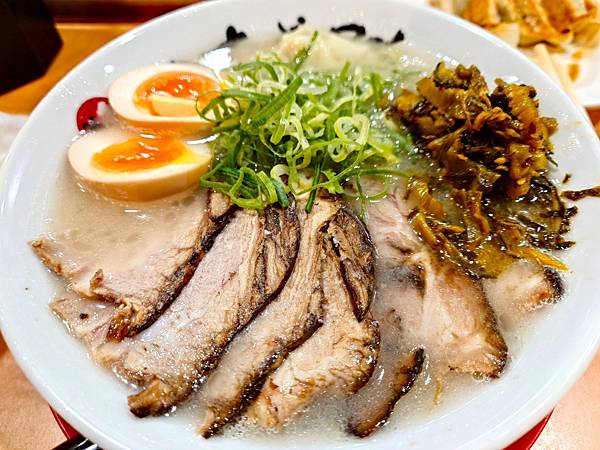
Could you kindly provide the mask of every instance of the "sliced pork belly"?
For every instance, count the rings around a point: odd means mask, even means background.
[[[315,399],[328,393],[345,394],[354,393],[364,385],[372,374],[379,351],[379,336],[377,323],[368,314],[361,323],[356,319],[352,292],[359,292],[367,307],[374,289],[373,263],[375,251],[365,228],[360,220],[343,208],[336,215],[329,225],[320,265],[321,282],[325,305],[323,325],[304,343],[290,354],[278,369],[268,378],[259,395],[246,414],[265,427],[275,427],[283,425],[296,413],[312,403]],[[344,278],[350,278],[349,284]]]
[[[512,264],[497,278],[484,280],[483,284],[487,299],[496,312],[503,325],[510,326],[513,320],[517,320],[527,312],[537,309],[546,304],[557,302],[561,299],[564,289],[562,280],[559,274],[552,269],[543,267],[538,264],[524,260],[519,260]]]
[[[50,233],[30,242],[33,250],[44,264],[56,274],[66,279],[71,289],[82,296],[93,297],[90,287],[90,281],[97,269],[96,263],[100,257],[97,253],[93,243],[93,236],[90,243],[76,230],[68,230],[61,233]]]
[[[377,294],[373,302],[372,311],[373,317],[379,322],[381,341],[380,355],[373,375],[362,389],[350,399],[348,409],[351,413],[348,422],[348,431],[360,437],[367,436],[386,423],[398,400],[411,389],[422,368],[425,355],[423,349],[419,348],[413,350],[416,340],[407,337],[403,328],[402,311],[407,311],[399,304],[403,303],[414,307],[423,302],[425,290],[422,265],[400,262],[395,253],[399,251],[408,255],[409,246],[394,247],[396,240],[388,241],[375,237],[381,246],[380,256],[376,266]],[[412,246],[420,244],[412,240],[412,236],[408,233],[405,240]],[[374,218],[370,225],[375,226],[378,218]]]
[[[119,229],[115,230],[110,226],[99,225],[93,229],[67,229],[61,232],[43,235],[38,239],[31,242],[32,247],[40,259],[54,272],[66,279],[72,291],[87,297],[95,297],[89,283],[98,271],[103,271],[106,277],[128,270],[130,265],[136,266],[145,264],[147,259],[164,252],[166,248],[177,247],[189,248],[199,225],[203,222],[208,199],[207,191],[202,190],[178,201],[174,199],[173,204],[179,211],[176,219],[172,213],[163,213],[155,211],[154,204],[145,205],[145,209],[139,213],[156,216],[156,221],[148,221],[148,227],[145,220],[132,221],[125,220],[119,224]],[[167,208],[172,204],[168,201],[164,206]],[[132,214],[125,214],[126,219]]]
[[[401,324],[403,344],[410,348],[423,347],[430,358],[453,370],[484,377],[496,377],[503,370],[507,357],[507,347],[498,329],[494,314],[486,300],[481,284],[467,276],[450,263],[438,260],[414,233],[407,219],[407,209],[402,189],[397,189],[384,200],[369,206],[369,229],[380,255],[381,275],[377,277],[377,303],[380,297],[385,304],[394,304]],[[419,286],[420,295],[415,295],[414,285]]]
[[[381,202],[370,204],[368,210],[368,226],[378,252],[376,267],[376,294],[372,308],[373,318],[380,323],[381,345],[380,357],[375,372],[367,384],[350,401],[351,415],[348,420],[348,430],[359,437],[366,436],[385,424],[398,400],[410,390],[423,365],[424,353],[439,367],[485,377],[496,377],[502,370],[507,360],[507,347],[498,329],[494,315],[487,302],[480,284],[456,269],[449,263],[438,260],[413,232],[407,219],[409,208],[404,200],[403,189],[399,187]]]
[[[98,349],[96,356],[102,363],[112,367],[124,378],[144,387],[143,391],[129,398],[130,410],[139,417],[164,413],[190,394],[195,383],[213,367],[231,338],[248,323],[259,310],[280,290],[293,266],[296,257],[300,235],[298,220],[294,205],[286,209],[268,207],[262,215],[246,209],[235,213],[230,222],[221,233],[176,301],[151,327],[133,338],[129,338],[119,343],[108,343]]]
[[[349,293],[356,318],[362,320],[370,306],[374,291],[375,261],[375,253],[371,239],[363,223],[349,210],[349,209],[345,208],[339,212],[328,228],[328,233],[332,239],[333,247],[340,260],[341,266],[341,273]]]
[[[382,348],[377,367],[367,385],[356,395],[350,400],[350,407],[351,415],[348,422],[348,430],[353,434],[359,437],[366,437],[385,424],[390,416],[397,401],[411,389],[417,377],[421,371],[425,360],[425,352],[421,349],[417,349],[410,352],[403,359],[398,359],[398,352],[389,346],[389,340],[387,345]]]
[[[106,337],[110,323],[117,307],[114,303],[86,298],[72,292],[69,292],[64,295],[59,296],[50,303],[50,308],[65,324],[72,335],[83,341],[93,354],[98,347],[106,342]]]
[[[374,373],[365,386],[350,399],[348,409],[351,413],[348,422],[348,431],[360,437],[367,436],[386,423],[397,401],[410,390],[422,368],[425,355],[421,348],[412,350],[403,333],[399,302],[416,305],[423,301],[425,287],[421,266],[414,264],[399,264],[394,256],[396,248],[388,248],[386,244],[382,244],[382,254],[377,264],[376,275],[378,281],[378,294],[373,302],[372,311],[373,317],[379,322],[381,341],[380,353]]]
[[[116,242],[110,249],[98,248],[94,236],[84,235],[76,230],[70,230],[60,234],[49,235],[33,241],[31,245],[40,258],[49,268],[69,282],[72,290],[81,295],[113,302],[119,305],[110,323],[108,338],[117,340],[134,335],[151,324],[170,304],[190,278],[205,253],[210,247],[215,236],[222,228],[232,208],[229,203],[222,195],[200,191],[183,203],[176,217],[166,217],[164,223],[157,224],[156,228],[125,242]],[[119,230],[124,235],[134,230]]]
[[[206,405],[207,412],[199,428],[200,433],[205,437],[210,437],[216,433],[226,424],[239,415],[258,394],[266,378],[281,364],[288,353],[309,338],[321,324],[323,313],[323,293],[320,280],[320,262],[323,238],[322,229],[338,211],[338,204],[322,199],[318,199],[309,215],[300,210],[301,230],[301,243],[295,266],[289,279],[282,291],[267,307],[232,343],[215,370],[201,389],[202,402]]]

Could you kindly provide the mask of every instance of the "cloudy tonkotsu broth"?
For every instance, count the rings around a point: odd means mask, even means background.
[[[147,245],[148,237],[171,231],[180,212],[201,205],[203,196],[194,190],[151,202],[124,202],[102,198],[80,186],[66,164],[56,184],[53,203],[48,210],[48,224],[50,233],[68,229],[76,229],[80,235],[89,238],[90,245],[99,252],[106,247],[123,248],[116,256],[125,258],[135,254],[136,245]],[[397,70],[406,74],[406,86],[410,87],[434,66],[433,58],[413,46],[402,43],[391,45],[378,43],[341,34],[322,33],[306,63],[308,68],[324,71],[338,71],[347,61],[357,67],[381,71]],[[428,359],[425,367],[412,390],[398,402],[388,425],[378,433],[386,434],[432,420],[459,408],[460,404],[478,395],[487,382],[475,380],[472,376],[451,373],[436,360]],[[224,436],[243,439],[260,448],[292,448],[296,446],[317,446],[355,440],[344,431],[348,406],[347,399],[323,396],[303,414],[296,415],[293,421],[277,432],[266,433],[244,419],[224,430]],[[224,68],[229,64],[254,60],[256,52],[278,51],[283,58],[290,58],[310,40],[312,30],[302,28],[295,32],[262,39],[250,37],[227,47],[211,51],[200,57],[200,62],[216,70]],[[526,326],[521,316],[509,308],[498,312],[501,329],[513,356],[518,355],[520,344],[526,337],[533,325],[531,318]],[[203,413],[202,392],[193,395],[172,414],[174,420],[193,430],[198,426],[198,419]],[[398,355],[407,350],[399,347]],[[540,316],[546,313],[535,313]]]

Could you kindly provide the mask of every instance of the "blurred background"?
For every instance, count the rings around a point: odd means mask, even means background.
[[[29,114],[45,94],[73,67],[91,53],[114,38],[139,24],[159,15],[196,2],[191,0],[0,0],[0,38],[5,42],[11,42],[11,46],[0,46],[0,112],[15,114]],[[58,34],[62,47],[53,32]],[[53,20],[56,32],[51,29]],[[57,45],[49,45],[53,41]]]
[[[167,12],[179,7],[198,2],[193,0],[47,0],[46,3],[51,13],[55,18],[57,22],[87,22],[91,21],[122,22],[137,22],[144,21],[156,16]]]

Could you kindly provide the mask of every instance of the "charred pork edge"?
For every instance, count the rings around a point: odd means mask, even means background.
[[[134,336],[153,324],[179,295],[192,277],[196,269],[206,253],[210,250],[216,238],[228,223],[233,214],[238,209],[233,204],[229,205],[221,215],[213,216],[210,206],[210,195],[216,195],[211,192],[209,194],[208,228],[186,262],[181,265],[170,278],[166,288],[160,292],[158,306],[146,321],[140,324],[133,325],[130,320],[136,313],[133,305],[126,302],[120,305],[109,325],[107,340],[112,341],[120,341],[124,338]],[[93,276],[91,283],[96,279],[96,275]]]
[[[43,245],[43,239],[38,238],[28,242],[31,247],[36,255],[47,268],[59,276],[64,276],[62,268],[62,264],[58,263],[53,263],[51,259],[46,256],[42,250]]]
[[[509,357],[508,346],[500,329],[496,313],[492,307],[486,295],[481,281],[466,275],[468,277],[476,283],[476,287],[480,292],[484,303],[487,308],[487,311],[489,315],[489,320],[486,319],[485,326],[488,330],[486,342],[499,351],[499,359],[496,363],[497,370],[491,373],[470,372],[473,376],[485,378],[498,378],[506,367]],[[452,370],[458,370],[453,367],[448,367]]]
[[[295,234],[295,243],[288,260],[289,263],[286,271],[283,276],[281,281],[277,287],[253,314],[249,322],[243,328],[254,320],[264,309],[281,291],[287,282],[293,270],[299,252],[301,237],[301,232],[299,220],[296,209],[296,203],[293,196],[288,195],[289,202],[289,206],[285,208],[278,208],[279,211],[286,216],[286,222],[292,223],[294,228],[292,232]],[[259,280],[259,292],[264,296],[264,286],[266,279],[266,267],[269,262],[265,257],[265,249],[262,244],[258,258],[263,260],[262,268],[263,272]],[[272,222],[265,215],[265,229],[267,229]],[[272,230],[267,230],[271,232],[264,239],[273,239],[274,234]],[[280,223],[279,235],[283,235],[284,233]],[[236,334],[241,330],[236,330]],[[272,206],[269,208],[276,208]]]
[[[381,347],[381,338],[379,324],[376,320],[372,319],[364,319],[370,321],[369,325],[373,330],[374,339],[369,343],[369,348],[375,355],[372,362],[369,365],[369,371],[361,378],[359,382],[354,385],[351,394],[353,394],[357,392],[368,383],[374,372],[377,365],[379,358]]]
[[[348,432],[358,437],[365,438],[381,427],[386,424],[394,409],[396,404],[402,396],[406,395],[412,388],[418,376],[422,371],[425,360],[425,352],[423,348],[419,348],[410,352],[414,361],[413,361],[407,371],[402,370],[402,375],[408,375],[408,379],[396,393],[393,399],[393,401],[388,403],[384,414],[379,417],[376,423],[370,423],[369,426],[363,429],[362,429],[358,423],[358,426],[348,423]]]
[[[553,292],[547,302],[550,303],[558,302],[564,296],[565,290],[565,286],[564,281],[562,277],[555,269],[544,267],[543,269],[545,277]]]
[[[202,437],[209,438],[220,432],[225,425],[238,418],[256,398],[260,393],[267,379],[283,362],[288,355],[303,344],[322,326],[322,322],[316,316],[310,315],[310,324],[305,335],[293,345],[283,349],[272,357],[263,362],[257,376],[252,381],[245,389],[240,397],[241,401],[234,407],[226,417],[220,417],[206,430],[202,432]],[[323,236],[321,244],[323,251],[322,259],[326,257],[326,253],[331,252],[338,263],[338,268],[342,276],[342,280],[347,291],[351,296],[353,292],[348,282],[343,276],[343,266],[340,256],[335,249],[334,237],[325,233],[328,227],[342,211],[341,209],[330,220],[323,224],[319,231]],[[377,355],[369,366],[369,373],[364,376],[353,387],[353,392],[357,392],[361,388],[369,381],[375,369],[380,347],[380,336],[378,322],[371,319],[369,326],[374,329],[374,340],[369,343],[369,348]],[[352,213],[352,218],[358,221],[361,233],[361,239],[365,239],[371,247],[372,245],[370,238],[366,232],[362,223]],[[321,295],[324,295],[321,282],[320,284]],[[370,292],[374,291],[372,282]]]
[[[369,367],[369,372],[354,385],[352,393],[356,393],[369,381],[375,370],[380,352],[380,332],[379,323],[371,318],[365,319],[368,310],[375,293],[375,284],[374,261],[376,249],[364,224],[349,208],[343,207],[335,214],[346,213],[351,219],[356,221],[360,234],[360,238],[365,247],[369,248],[372,255],[373,256],[371,260],[373,263],[369,269],[371,277],[368,290],[369,292],[369,304],[363,314],[363,319],[359,318],[357,311],[359,309],[355,300],[353,285],[345,275],[345,266],[340,257],[334,236],[330,235],[323,242],[324,254],[322,258],[325,258],[327,252],[331,252],[335,256],[338,263],[338,269],[347,292],[350,296],[353,310],[357,321],[360,322],[364,319],[370,321],[369,326],[374,330],[374,340],[369,343],[369,349],[376,355]],[[335,221],[335,216],[332,221]]]
[[[136,394],[128,396],[128,402],[131,412],[138,417],[142,418],[151,415],[155,416],[167,413],[172,409],[172,405],[161,404],[159,408],[147,408],[142,401],[144,393],[150,394],[154,390],[162,391],[170,388],[170,386],[162,381],[159,377],[155,377],[148,385],[145,389]],[[259,315],[258,314],[279,294],[287,282],[295,264],[300,243],[299,225],[298,228],[298,235],[295,241],[295,247],[286,272],[282,278],[281,282],[273,292],[254,313],[248,323],[238,327],[234,330],[230,341]],[[227,345],[219,351],[214,352],[203,368],[202,376],[208,375],[217,365]],[[281,212],[286,215],[288,220],[294,221],[297,225],[298,220],[294,201],[290,198],[290,205]],[[237,209],[237,207],[229,210],[225,217],[221,216],[221,229],[223,229],[228,222],[232,211]],[[264,257],[264,247],[262,244],[258,258]],[[139,402],[139,406],[134,405]],[[267,221],[265,218],[265,225]]]
[[[339,246],[336,242],[334,236],[329,237],[334,251],[340,261],[340,270],[348,292],[352,301],[352,306],[355,316],[359,322],[363,320],[373,300],[375,293],[374,283],[375,275],[375,248],[370,235],[365,225],[350,207],[343,205],[337,213],[331,223],[335,222],[338,215],[345,215],[355,222],[360,234],[360,247],[365,247],[370,249],[373,256],[370,261],[366,270],[373,281],[370,285],[368,296],[367,305],[363,308],[358,299],[358,295],[355,289],[351,278],[347,270],[347,265],[342,262]]]
[[[240,397],[239,401],[234,407],[230,409],[226,415],[218,417],[210,426],[207,430],[200,432],[204,438],[209,438],[221,432],[224,426],[238,419],[241,415],[256,398],[260,393],[264,384],[269,376],[280,366],[289,354],[309,339],[322,325],[322,321],[316,316],[311,314],[306,334],[291,346],[284,347],[262,363],[257,375],[245,388]]]
[[[171,403],[176,403],[171,399],[167,402],[164,397],[166,392],[170,394],[175,398],[181,395],[187,398],[192,392],[194,388],[187,388],[183,390],[183,395],[181,390],[174,390],[172,385],[164,382],[158,378],[154,378],[144,390],[137,394],[128,396],[128,405],[132,414],[139,418],[144,418],[150,416],[158,416],[174,410],[175,405]],[[157,402],[152,399],[161,397],[161,401]]]
[[[201,435],[205,438],[209,438],[221,432],[224,426],[238,419],[241,415],[260,393],[265,382],[270,374],[274,372],[284,361],[287,355],[304,343],[322,326],[322,321],[317,317],[311,314],[310,317],[310,323],[304,336],[291,346],[282,349],[273,356],[264,361],[257,375],[245,388],[240,397],[240,401],[223,417],[218,417],[210,426],[207,430],[201,431]],[[335,214],[326,221],[321,226],[317,232],[323,236],[327,228],[335,216]],[[295,260],[289,269],[285,281],[280,286],[279,291],[272,298],[276,297],[285,285],[295,265]],[[255,315],[253,319],[266,307],[266,303]],[[298,252],[301,239],[298,239],[298,246],[296,250],[296,258]],[[322,287],[319,282],[319,288],[323,296]],[[289,207],[293,207],[292,202]]]

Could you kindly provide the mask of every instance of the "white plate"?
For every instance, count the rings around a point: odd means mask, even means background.
[[[223,0],[190,7],[153,21],[121,37],[90,57],[58,84],[38,106],[16,140],[3,167],[0,182],[0,324],[7,343],[28,377],[54,408],[77,429],[104,448],[175,449],[202,448],[238,449],[242,441],[216,437],[204,442],[192,428],[173,418],[136,419],[128,412],[125,397],[129,389],[115,380],[110,373],[94,366],[79,343],[68,335],[46,305],[54,290],[53,280],[25,243],[46,229],[44,208],[65,157],[66,146],[76,132],[74,118],[78,105],[87,98],[105,93],[110,82],[126,70],[157,61],[190,59],[224,41],[226,27],[232,25],[252,36],[275,32],[278,20],[287,26],[295,24],[299,16],[304,16],[309,25],[323,29],[351,22],[364,23],[369,34],[389,39],[401,28],[409,45],[428,51],[433,57],[477,64],[491,83],[496,76],[531,83],[537,87],[543,113],[559,118],[560,129],[554,138],[561,173],[574,173],[573,188],[600,184],[600,144],[588,122],[561,90],[524,56],[478,28],[450,16],[402,2],[390,0],[330,0],[285,0]],[[465,402],[433,411],[426,421],[400,421],[397,428],[387,427],[369,439],[332,443],[315,430],[297,443],[298,448],[408,448],[433,449],[437,448],[496,449],[508,445],[540,420],[579,377],[598,348],[600,333],[600,269],[597,256],[600,252],[596,218],[600,216],[600,200],[581,201],[581,214],[576,218],[572,236],[579,244],[565,258],[573,271],[568,277],[569,290],[565,300],[542,318],[534,333],[523,341],[502,378],[475,391]],[[242,442],[246,449],[276,447],[254,440]]]
[[[586,57],[576,62],[580,68],[580,73],[577,79],[574,83],[574,87],[577,95],[583,105],[588,108],[593,107],[600,107],[600,79],[597,72],[600,70],[600,47],[598,47],[586,54]],[[566,56],[561,59],[567,64],[575,62]]]

